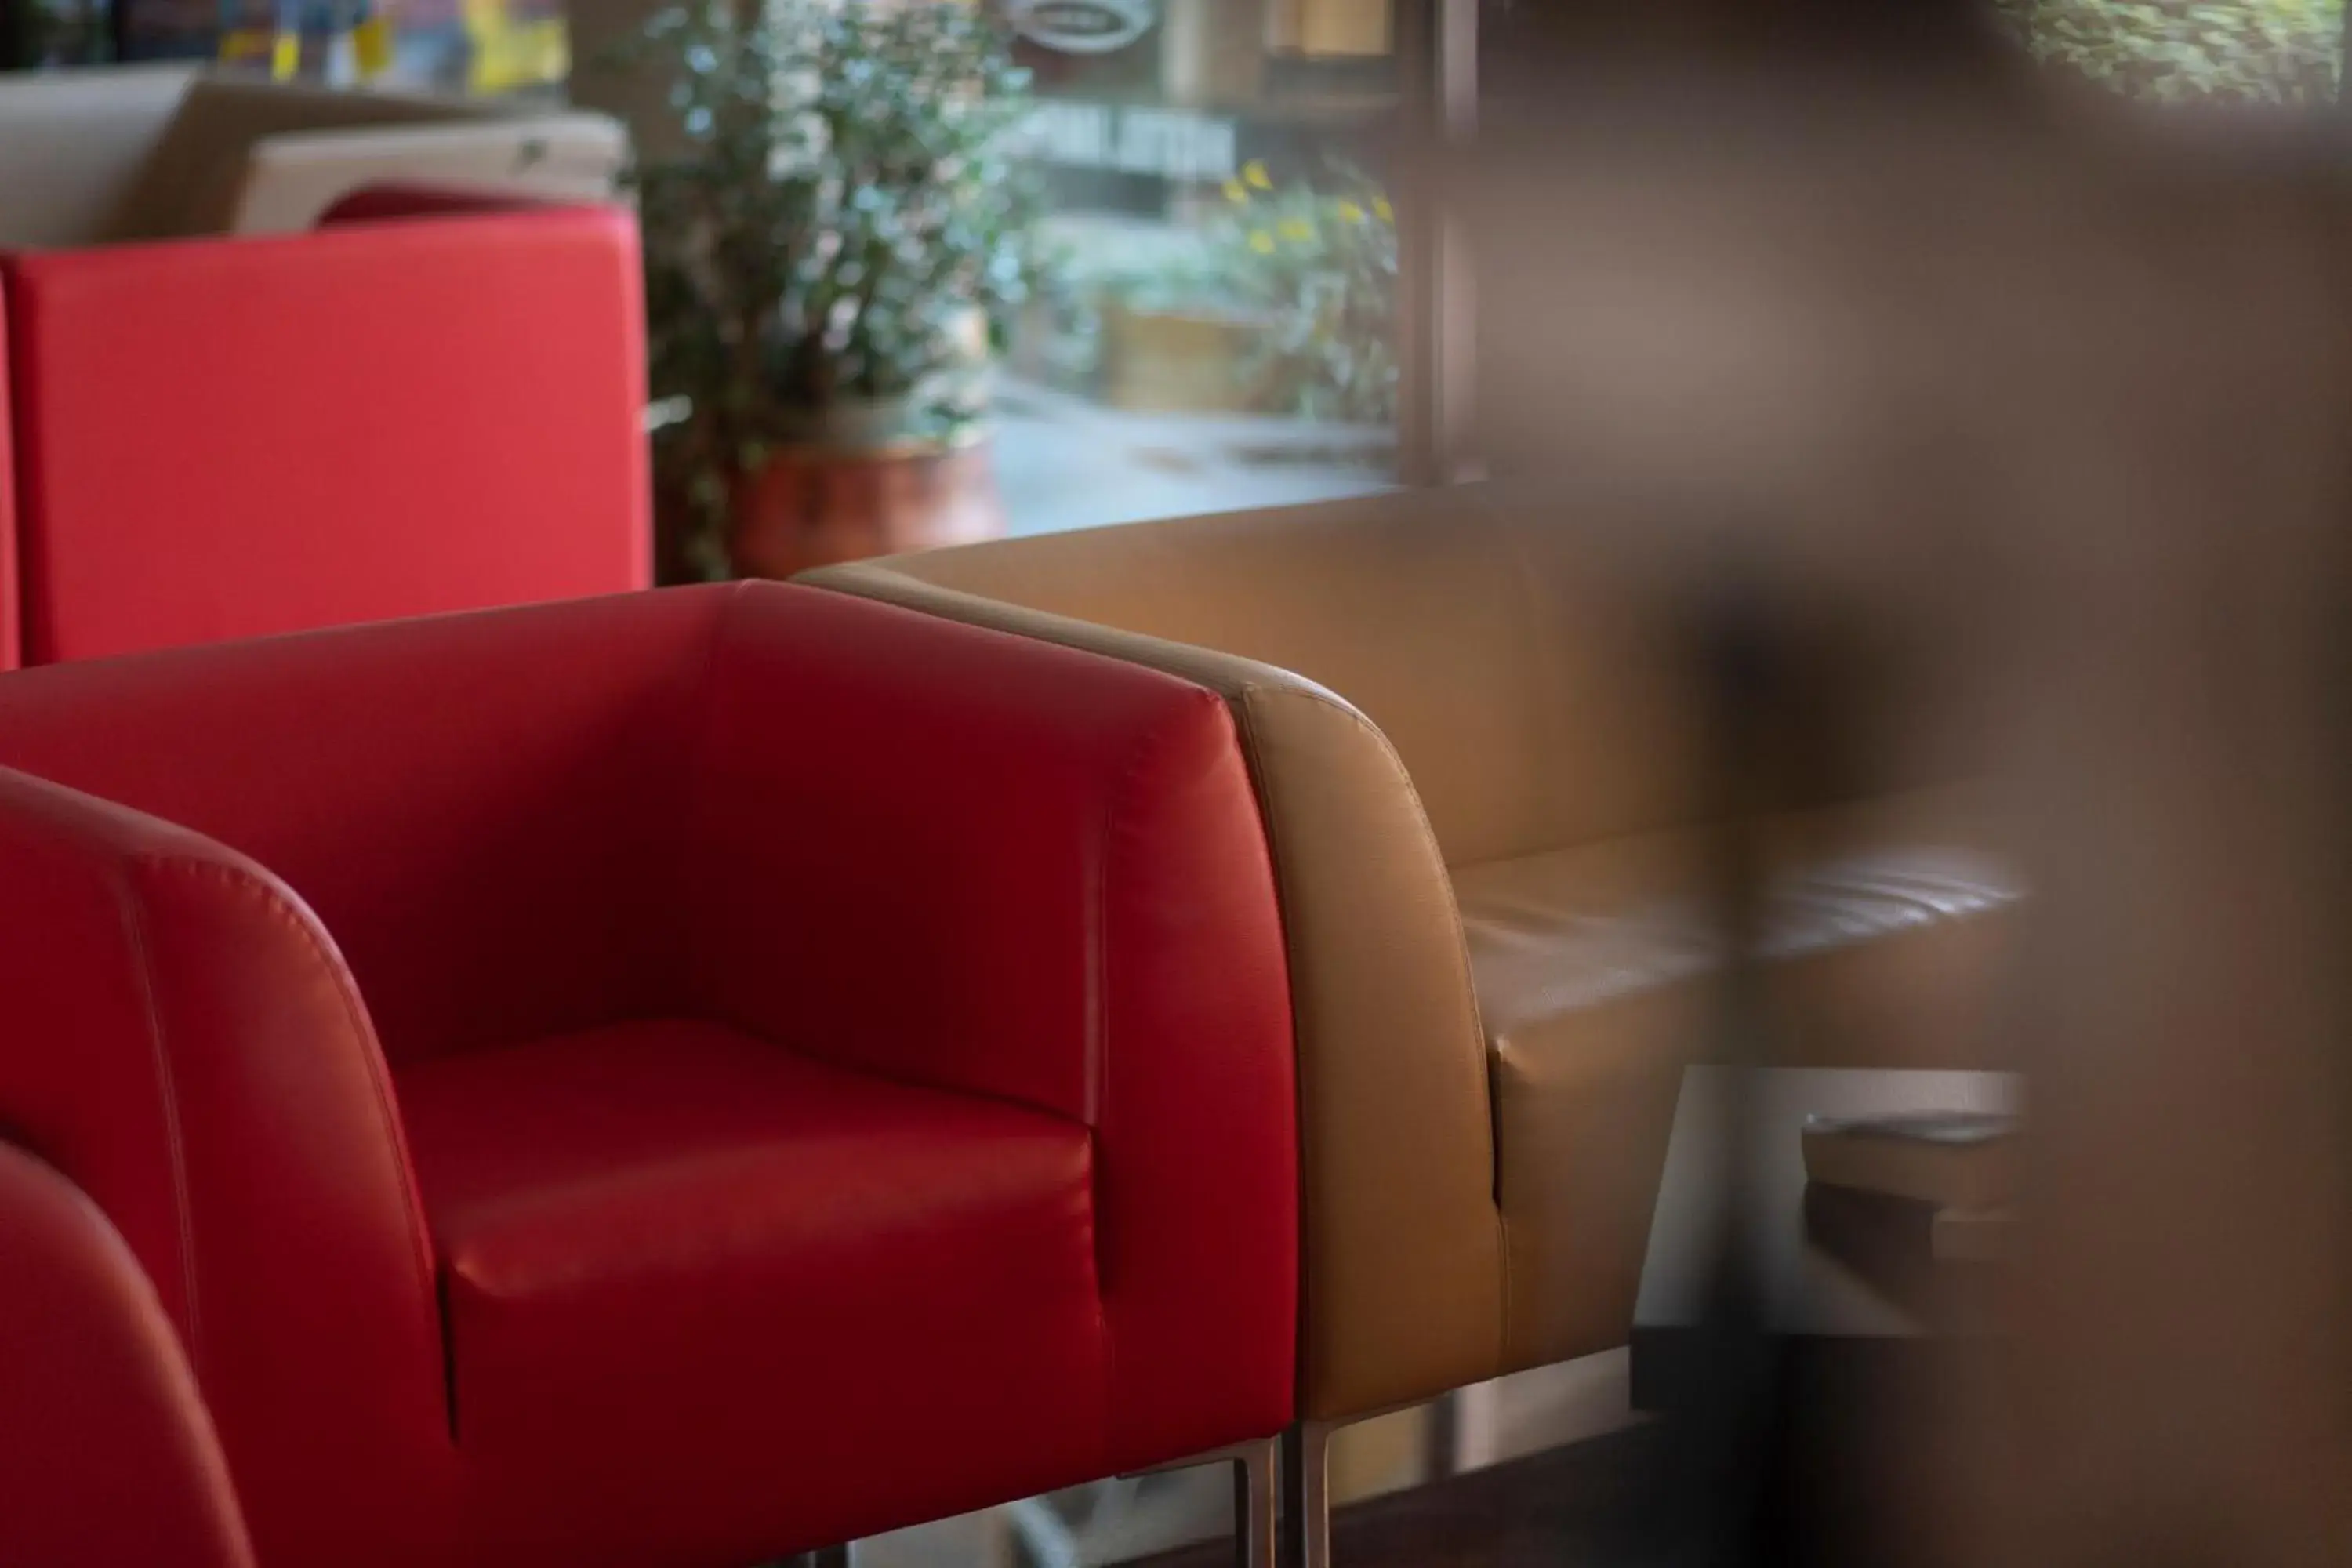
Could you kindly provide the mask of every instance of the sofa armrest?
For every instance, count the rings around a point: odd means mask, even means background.
[[[1297,1142],[1289,998],[1265,836],[1228,709],[1201,686],[1131,665],[803,587],[743,584],[721,622],[706,689],[688,872],[692,981],[704,1011],[800,1049],[894,1078],[1024,1103],[1093,1129],[1098,1258],[1114,1345],[1109,1463],[1141,1460],[1126,1432],[1192,1433],[1203,1446],[1278,1429],[1290,1415],[1295,1322]],[[1187,1376],[1210,1357],[1231,1377]]]
[[[106,1218],[62,1175],[14,1146],[0,1143],[0,1561],[70,1568],[110,1568],[134,1562],[166,1568],[251,1568],[252,1553],[225,1458],[178,1340],[145,1275]]]
[[[1411,782],[1382,733],[1349,705],[1302,678],[1243,658],[1050,615],[924,583],[884,564],[817,575],[826,588],[1160,670],[1220,693],[1232,710],[1263,806],[1278,881],[1296,1012],[1302,1120],[1306,1323],[1302,1415],[1354,1415],[1496,1375],[1502,1362],[1502,1255],[1486,1054],[1458,914],[1442,856]]]
[[[197,240],[23,255],[5,260],[24,548],[26,663],[44,663],[331,625],[622,591],[650,582],[651,545],[642,312],[634,225],[625,211],[583,207],[501,212],[239,240]]]
[[[265,1560],[317,1561],[319,1542],[377,1531],[398,1542],[407,1522],[379,1502],[430,1478],[448,1445],[440,1334],[427,1241],[380,1056],[347,973],[310,913],[266,871],[196,835],[42,780],[0,769],[0,1128],[89,1195],[126,1239],[184,1342],[255,1517]],[[316,1421],[316,1409],[370,1411],[366,1421]]]

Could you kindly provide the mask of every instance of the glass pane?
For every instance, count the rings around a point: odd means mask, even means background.
[[[1056,286],[1026,314],[997,402],[997,465],[1012,531],[1031,532],[1167,515],[1313,500],[1385,487],[1393,470],[1398,399],[1396,227],[1382,163],[1396,111],[1399,69],[1389,0],[996,0],[1041,98],[1026,147],[1050,189]]]

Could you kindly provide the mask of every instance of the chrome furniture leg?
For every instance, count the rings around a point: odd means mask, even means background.
[[[1272,1438],[1244,1446],[1236,1457],[1234,1467],[1234,1523],[1235,1560],[1240,1568],[1276,1568],[1281,1439]]]
[[[1325,1422],[1302,1421],[1292,1427],[1281,1445],[1283,1475],[1279,1557],[1280,1568],[1330,1568],[1330,1515],[1328,1488],[1328,1454],[1332,1425]]]

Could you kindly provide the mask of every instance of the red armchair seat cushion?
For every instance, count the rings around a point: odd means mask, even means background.
[[[434,1061],[401,1070],[396,1080],[442,1278],[459,1442],[520,1521],[585,1487],[630,1508],[607,1519],[617,1557],[643,1558],[644,1549],[719,1553],[730,1542],[697,1537],[713,1522],[739,1519],[782,1486],[821,1504],[820,1540],[907,1516],[910,1478],[958,1475],[958,1490],[920,1500],[914,1512],[944,1514],[1014,1492],[1086,1462],[1061,1435],[1097,1431],[1104,1390],[1104,1332],[1095,1277],[1091,1142],[1083,1124],[982,1096],[940,1091],[829,1064],[714,1023],[652,1020]],[[852,1458],[897,1451],[895,1469]],[[581,1431],[604,1435],[582,1465]]]

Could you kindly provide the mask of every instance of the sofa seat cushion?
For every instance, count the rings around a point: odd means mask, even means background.
[[[1514,1365],[1541,1364],[1624,1342],[1684,1064],[1712,1053],[1709,984],[1721,947],[1707,921],[1706,839],[1698,834],[1664,834],[1458,869],[1454,879],[1490,1058],[1501,1205],[1510,1258],[1506,1355]],[[1764,933],[1770,1058],[1788,1066],[1964,1068],[1990,1063],[1988,1009],[1997,1002],[2004,912],[2020,896],[1979,816],[1960,796],[1937,795],[1804,817],[1776,829]]]
[[[845,1069],[713,1024],[642,1022],[424,1063],[401,1071],[397,1084],[444,1290],[457,1444],[482,1539],[497,1539],[505,1521],[578,1515],[589,1561],[744,1562],[860,1533],[878,1519],[949,1513],[1086,1474],[1102,1440],[1105,1338],[1095,1266],[1090,1137],[1082,1125],[978,1096],[945,1093]],[[814,1520],[813,1539],[776,1539],[766,1515]],[[914,1477],[930,1495],[903,1495]]]

